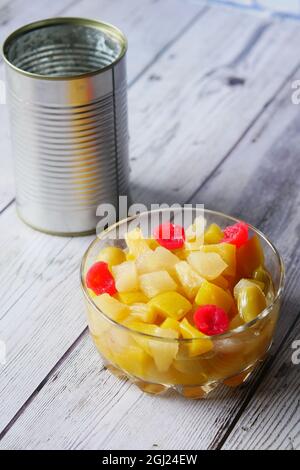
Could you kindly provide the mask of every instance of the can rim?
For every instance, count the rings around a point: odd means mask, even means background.
[[[91,19],[79,17],[57,17],[33,22],[19,28],[11,33],[4,41],[1,52],[4,62],[11,68],[17,72],[28,77],[42,80],[59,81],[68,81],[90,77],[106,71],[110,69],[120,61],[125,55],[128,48],[128,42],[126,36],[120,29],[109,23]],[[117,58],[112,61],[109,65],[81,74],[75,74],[72,76],[57,76],[43,75],[26,71],[13,64],[7,57],[7,49],[10,43],[25,33],[49,26],[54,25],[61,25],[64,24],[72,24],[93,27],[109,34],[120,41],[121,50]]]

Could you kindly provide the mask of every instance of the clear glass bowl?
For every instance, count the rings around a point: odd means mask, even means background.
[[[266,267],[273,278],[275,295],[271,304],[254,320],[224,334],[211,337],[207,340],[212,342],[213,347],[208,353],[197,355],[197,342],[207,339],[169,339],[156,337],[132,330],[114,321],[107,316],[96,306],[85,285],[85,276],[89,268],[95,261],[100,250],[107,246],[117,246],[125,249],[124,235],[128,230],[128,223],[134,223],[139,226],[150,226],[161,214],[165,217],[167,209],[147,212],[120,222],[108,228],[92,243],[83,257],[81,269],[81,282],[85,300],[89,329],[94,342],[108,369],[118,376],[129,378],[144,391],[156,394],[162,393],[171,388],[190,398],[203,398],[220,383],[233,387],[244,383],[259,362],[263,360],[271,346],[278,317],[284,282],[284,268],[282,260],[274,245],[258,230],[249,225],[250,236],[254,234],[258,236],[264,251]],[[215,223],[222,228],[237,222],[235,218],[209,210],[204,211],[191,208],[176,209],[184,215],[189,211],[189,221],[203,213],[208,224]],[[148,352],[149,347],[158,356],[164,357],[170,354],[177,354],[170,367],[166,367],[165,363],[158,364]],[[118,232],[116,237],[111,236],[113,232]]]

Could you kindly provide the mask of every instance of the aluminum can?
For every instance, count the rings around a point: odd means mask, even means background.
[[[111,24],[80,18],[55,18],[33,23],[18,29],[7,38],[3,46],[3,56],[6,63],[6,81],[7,99],[10,111],[11,135],[15,171],[17,211],[21,218],[33,228],[56,235],[77,235],[94,232],[97,222],[96,210],[101,203],[111,203],[117,208],[120,195],[128,195],[128,179],[129,175],[126,64],[127,41],[123,33]]]

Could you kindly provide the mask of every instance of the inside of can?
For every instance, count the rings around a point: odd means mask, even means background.
[[[13,65],[23,71],[38,75],[52,77],[68,77],[81,75],[99,70],[115,62],[122,53],[122,46],[121,41],[103,29],[95,27],[89,25],[79,24],[74,21],[58,24],[47,24],[20,32],[20,34],[12,35],[11,39],[6,42],[4,49],[4,53],[8,61]]]

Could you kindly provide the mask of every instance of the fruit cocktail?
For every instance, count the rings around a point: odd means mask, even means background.
[[[206,210],[199,212],[195,209],[178,209],[183,215],[190,211],[192,223],[187,227],[172,222],[172,218],[154,227],[151,235],[145,236],[141,228],[144,222],[150,223],[154,212],[147,212],[121,222],[105,231],[92,243],[83,259],[81,276],[90,332],[97,348],[109,369],[118,376],[124,376],[135,382],[143,390],[157,395],[172,387],[186,397],[201,398],[205,396],[218,385],[237,386],[245,381],[270,348],[278,316],[284,280],[283,264],[279,254],[270,241],[260,232],[246,223],[216,212]],[[110,236],[112,230],[117,230],[119,236],[115,239]],[[128,222],[134,222],[135,228],[128,230]]]

